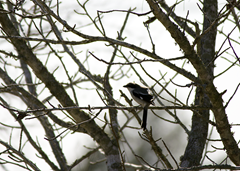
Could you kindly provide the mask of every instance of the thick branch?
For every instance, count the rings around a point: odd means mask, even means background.
[[[35,74],[41,81],[45,83],[46,87],[50,90],[51,94],[53,94],[63,106],[75,106],[75,105],[71,98],[69,97],[64,88],[46,68],[33,53],[31,49],[27,46],[25,41],[17,39],[13,39],[9,38],[13,44],[23,60],[31,67]],[[97,141],[104,151],[106,155],[110,155],[114,151],[118,149],[113,149],[113,145],[110,139],[104,131],[96,124],[94,120],[91,120],[91,121],[81,125],[89,134],[91,136]],[[19,36],[18,32],[16,30],[6,14],[1,14],[0,17],[0,22],[5,32],[9,35],[15,36]],[[77,109],[71,109],[73,110],[68,110],[69,114],[74,118],[77,123],[87,120],[91,119],[90,118],[86,113]],[[1,2],[0,4],[0,8],[3,9],[2,4]]]
[[[22,88],[17,85],[0,67],[0,76],[4,82],[8,85],[12,85],[11,88],[12,92],[16,92],[16,94],[21,94],[22,98],[23,96],[24,101],[29,108],[34,109],[45,108],[45,106],[34,96]],[[58,142],[59,141],[54,140],[54,141],[49,142],[57,160],[61,168],[68,169],[67,162]],[[19,123],[32,146],[37,150],[42,157],[51,167],[51,168],[56,170],[56,166],[50,161],[48,157],[44,152],[32,139],[28,131],[21,121],[19,121]],[[44,117],[38,117],[38,119],[42,125],[48,138],[52,138],[56,136],[55,135],[51,125],[48,120],[47,117],[43,116]],[[9,107],[5,106],[4,107],[11,111],[17,111],[15,110],[11,110]],[[37,116],[42,112],[37,112],[33,115]],[[17,112],[20,113],[22,112]]]
[[[37,1],[40,5],[44,7],[48,14],[49,14],[64,26],[68,30],[82,38],[83,38],[90,42],[97,41],[104,41],[108,42],[112,44],[116,44],[136,51],[146,55],[154,59],[160,60],[164,58],[162,58],[155,54],[132,44],[130,44],[126,42],[114,39],[104,36],[105,37],[92,36],[84,34],[76,30],[75,29],[75,28],[68,25],[67,21],[63,20],[50,9],[45,3],[41,1]],[[181,68],[180,68],[166,60],[165,62],[165,60],[160,62],[164,65],[165,65],[174,70],[180,74],[181,74],[187,78],[195,82],[199,82],[199,79],[189,72]]]
[[[208,73],[206,68],[205,68],[203,63],[198,56],[192,47],[187,39],[184,35],[178,28],[168,17],[161,9],[157,3],[153,0],[146,0],[153,12],[156,17],[163,25],[169,32],[174,39],[176,41],[196,70],[202,82],[203,87],[205,92],[209,98],[214,108],[212,110],[214,114],[216,121],[217,125],[217,129],[221,137],[223,143],[231,160],[238,166],[240,163],[240,151],[236,142],[231,132],[230,127],[225,110],[223,105],[223,101],[220,93],[216,89],[213,83],[212,77]]]

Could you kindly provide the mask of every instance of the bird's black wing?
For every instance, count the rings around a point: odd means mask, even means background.
[[[133,95],[140,99],[142,99],[142,100],[151,104],[153,103],[153,96],[149,94],[147,89],[143,89],[145,90],[140,91],[142,92],[133,90]]]

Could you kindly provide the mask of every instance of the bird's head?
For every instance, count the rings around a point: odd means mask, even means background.
[[[128,84],[123,86],[123,87],[128,88],[139,88],[140,86],[138,84],[134,83],[128,83]]]

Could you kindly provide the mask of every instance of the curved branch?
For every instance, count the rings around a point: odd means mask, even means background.
[[[202,83],[205,92],[209,98],[212,104],[213,108],[212,110],[216,120],[217,128],[219,134],[230,158],[236,165],[240,165],[240,151],[236,142],[231,132],[230,127],[225,110],[223,104],[223,100],[220,93],[216,89],[213,83],[213,80],[211,74],[209,74],[206,68],[203,63],[200,59],[187,39],[184,35],[178,28],[168,17],[161,9],[158,5],[154,0],[146,0],[153,12],[156,17],[163,25],[169,32],[173,38],[178,44],[183,51],[185,52],[185,56],[189,59],[193,66],[196,70]]]
[[[50,91],[58,100],[63,106],[76,106],[70,97],[69,97],[64,88],[47,69],[41,62],[33,53],[31,49],[27,46],[25,41],[17,39],[10,39],[11,41],[20,55],[23,60],[31,67],[35,74],[41,81],[45,83],[46,86]],[[85,123],[81,125],[89,134],[92,137],[97,141],[102,148],[104,150],[105,154],[109,156],[108,166],[110,170],[116,167],[113,163],[119,163],[121,162],[113,159],[116,155],[113,153],[118,150],[114,145],[111,140],[105,132],[96,124],[94,120],[90,120],[92,121]],[[0,22],[5,32],[9,35],[16,36],[20,36],[16,30],[6,14],[0,14]],[[87,115],[84,111],[80,111],[77,109],[68,110],[69,114],[74,118],[77,123],[79,123],[90,119],[89,115]],[[3,9],[2,3],[0,3],[0,8]]]

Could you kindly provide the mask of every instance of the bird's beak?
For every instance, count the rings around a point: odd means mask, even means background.
[[[125,87],[127,87],[127,85],[122,86]]]

